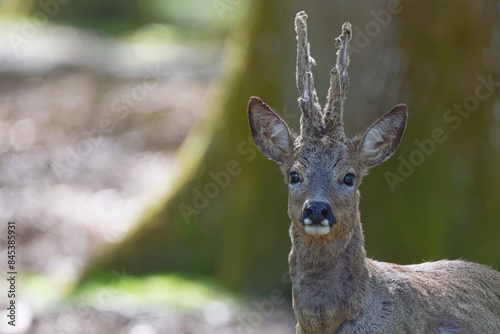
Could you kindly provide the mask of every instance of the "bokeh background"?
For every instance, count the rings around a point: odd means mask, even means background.
[[[18,314],[16,327],[8,326],[4,309],[8,302],[6,280],[0,282],[0,333],[293,333],[294,323],[287,266],[289,220],[286,213],[287,188],[275,164],[259,155],[251,139],[245,113],[249,96],[259,96],[296,129],[299,118],[295,80],[295,34],[292,21],[299,10],[308,11],[311,52],[318,65],[314,68],[316,87],[320,96],[326,96],[329,72],[335,61],[333,42],[345,20],[355,27],[351,50],[350,85],[345,117],[346,133],[351,136],[363,130],[397,103],[406,102],[410,116],[404,139],[395,157],[372,171],[362,184],[362,218],[369,257],[405,264],[444,258],[460,258],[500,267],[500,1],[432,0],[351,1],[247,0],[154,0],[140,1],[0,0],[0,205],[0,269],[7,275],[7,221],[16,221]]]

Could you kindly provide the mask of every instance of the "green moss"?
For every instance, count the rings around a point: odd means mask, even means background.
[[[201,310],[213,299],[235,302],[236,298],[211,280],[204,277],[190,277],[173,274],[159,274],[142,277],[123,275],[114,271],[114,273],[98,273],[75,290],[70,297],[70,301],[77,304],[90,304],[94,306],[100,302],[112,308],[116,305],[122,307],[144,308],[157,306],[179,310]]]

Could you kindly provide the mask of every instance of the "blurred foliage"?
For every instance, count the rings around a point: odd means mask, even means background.
[[[45,309],[50,307],[61,301],[68,293],[68,286],[61,284],[55,286],[51,278],[45,275],[33,275],[29,276],[27,274],[23,282],[23,291],[29,298],[31,304],[37,309]]]
[[[183,37],[222,36],[233,21],[238,19],[238,15],[233,15],[221,18],[220,11],[214,10],[214,2],[199,0],[171,0],[167,1],[157,0],[147,0],[143,1],[133,0],[120,1],[116,0],[102,1],[95,0],[83,1],[45,1],[23,0],[4,0],[0,5],[0,15],[8,18],[33,17],[39,14],[46,15],[52,22],[104,31],[110,34],[119,35],[131,32],[143,26],[154,23],[177,28],[177,33]]]
[[[108,273],[103,273],[96,275],[94,280],[80,286],[71,294],[69,301],[79,304],[89,304],[95,307],[100,307],[93,304],[101,303],[107,299],[112,300],[114,305],[108,305],[115,309],[131,307],[141,309],[150,309],[153,304],[163,308],[166,307],[171,309],[197,311],[202,310],[212,301],[217,300],[229,303],[237,303],[236,296],[223,288],[216,282],[205,277],[197,277],[174,274],[153,275],[139,278],[125,275],[114,276]]]
[[[234,289],[259,292],[265,294],[276,288],[287,290],[288,218],[286,214],[286,188],[276,166],[259,155],[249,136],[245,107],[250,96],[259,96],[296,127],[298,119],[297,96],[294,79],[295,43],[292,19],[298,10],[306,9],[310,17],[311,52],[318,62],[315,72],[318,91],[326,93],[329,72],[334,62],[333,42],[342,21],[349,21],[365,35],[365,45],[353,54],[350,72],[351,83],[345,119],[348,134],[362,131],[378,117],[397,103],[407,102],[410,115],[408,128],[398,153],[388,163],[374,169],[362,186],[362,220],[366,234],[368,255],[379,260],[407,263],[443,258],[464,258],[500,267],[499,225],[500,205],[499,145],[492,133],[498,130],[498,91],[482,102],[458,129],[454,129],[444,119],[444,112],[475,94],[479,76],[499,79],[498,17],[497,1],[401,1],[399,14],[390,15],[387,24],[380,23],[380,11],[387,11],[387,3],[382,1],[304,3],[299,1],[255,0],[246,10],[246,17],[230,32],[224,72],[207,115],[195,128],[178,154],[182,171],[177,175],[173,189],[160,205],[146,213],[143,220],[124,241],[90,266],[89,273],[122,268],[132,274],[177,271],[205,274]],[[435,128],[442,128],[448,139],[436,145],[432,153],[424,155],[424,161],[392,189],[386,178],[388,171],[397,174],[402,162],[420,149],[414,140],[430,139]],[[221,175],[230,175],[228,183],[220,179]],[[378,33],[368,30],[378,24]]]

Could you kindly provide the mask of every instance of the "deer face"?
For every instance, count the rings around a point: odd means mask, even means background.
[[[362,178],[370,168],[388,159],[397,149],[406,124],[406,106],[398,105],[368,128],[364,134],[353,139],[348,139],[334,131],[329,133],[328,127],[322,127],[309,131],[309,135],[304,134],[297,136],[290,131],[288,125],[268,106],[257,98],[251,98],[248,109],[249,121],[254,140],[262,154],[279,163],[289,188],[288,212],[295,230],[308,239],[321,236],[328,239],[351,239],[358,216],[359,194],[358,189]]]
[[[359,164],[351,141],[339,142],[334,138],[324,137],[311,140],[304,140],[300,137],[297,141],[297,149],[289,168],[285,172],[286,178],[289,188],[289,204],[288,209],[289,215],[299,231],[311,235],[327,235],[332,231],[345,229],[345,223],[354,219],[359,196],[357,190],[363,171]]]

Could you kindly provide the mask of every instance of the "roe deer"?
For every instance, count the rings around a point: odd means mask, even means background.
[[[310,68],[314,60],[310,57],[307,37],[306,14],[300,11],[295,20],[298,44],[296,77],[301,111],[300,135],[295,135],[277,114],[256,96],[249,100],[248,113],[251,130],[255,142],[262,153],[279,164],[289,186],[288,213],[291,219],[290,235],[292,246],[289,258],[290,275],[292,280],[293,307],[297,321],[296,334],[392,333],[455,333],[500,334],[500,273],[486,266],[457,260],[449,261],[445,260],[414,265],[400,265],[375,261],[366,257],[359,208],[360,194],[358,190],[361,180],[368,170],[390,158],[398,147],[406,126],[407,113],[405,104],[397,105],[368,128],[364,134],[350,139],[345,137],[342,118],[348,83],[348,44],[351,37],[350,23],[343,24],[341,35],[336,39],[337,61],[332,71],[326,105],[322,111],[317,97]]]

